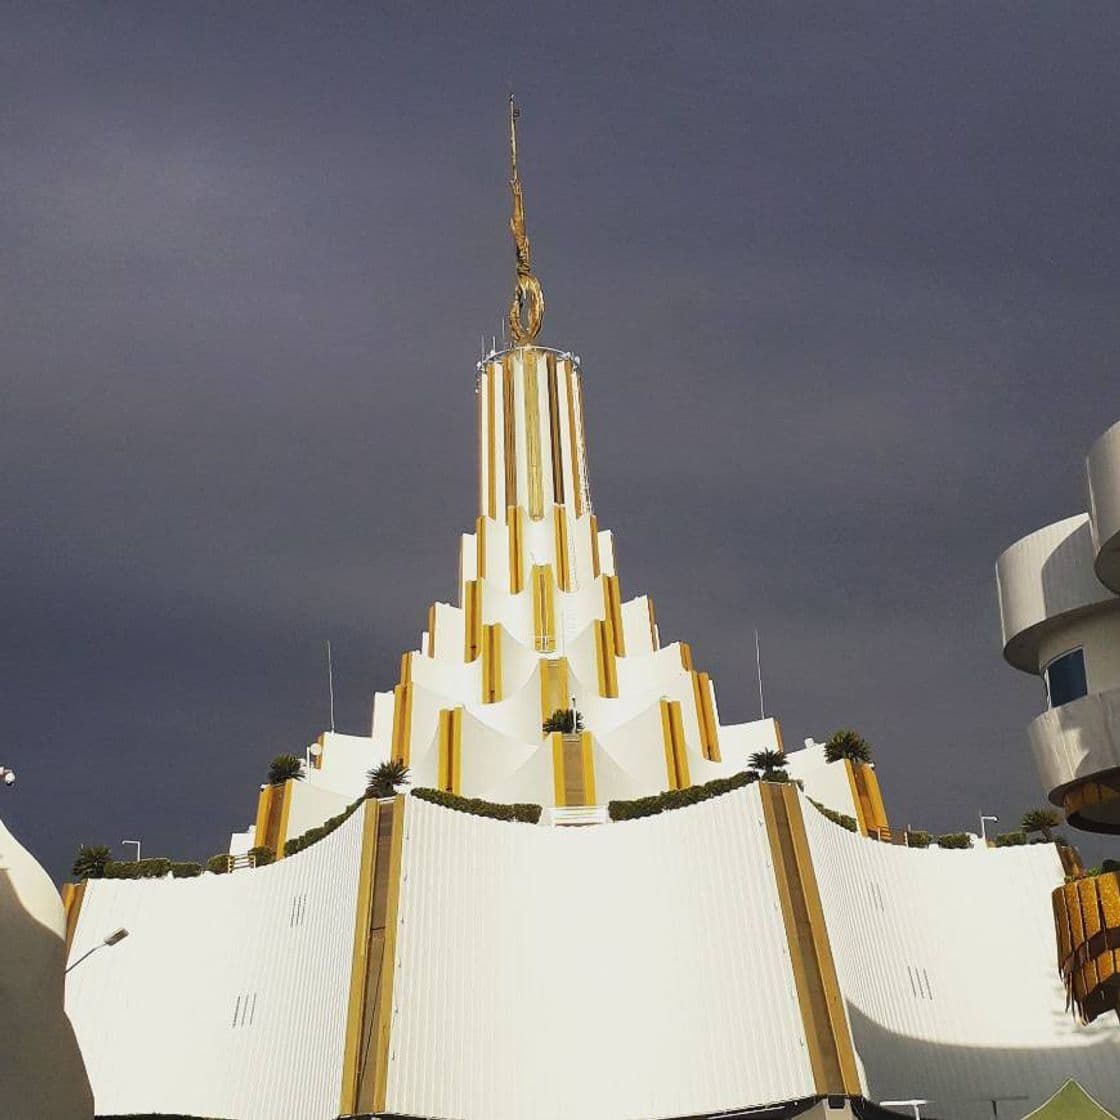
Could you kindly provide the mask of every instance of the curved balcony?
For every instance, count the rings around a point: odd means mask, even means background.
[[[1102,586],[1095,575],[1093,539],[1088,514],[1081,514],[1045,527],[1023,538],[1008,548],[997,560],[997,580],[1005,659],[1013,666],[1029,673],[1038,673],[1040,647],[1047,635],[1063,625],[1095,610],[1120,606],[1120,601]]]
[[[1040,714],[1029,726],[1028,731],[1035,762],[1050,800],[1063,809],[1071,826],[1094,832],[1120,833],[1120,688],[1092,694]]]
[[[1089,452],[1086,465],[1088,477],[1091,525],[1095,555],[1095,570],[1100,581],[1120,594],[1120,422],[1117,422],[1094,443]]]

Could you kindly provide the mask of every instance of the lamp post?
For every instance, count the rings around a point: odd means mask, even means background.
[[[920,1106],[927,1105],[931,1102],[925,1099],[909,1099],[907,1100],[887,1100],[878,1102],[881,1107],[887,1107],[896,1106],[913,1108],[915,1120],[921,1120],[920,1115]]]
[[[987,845],[986,828],[986,822],[998,822],[998,817],[994,815],[990,815],[980,814],[980,837],[983,844]]]
[[[0,766],[0,780],[2,780],[5,785],[10,787],[14,785],[16,780],[15,772],[9,768]]]
[[[122,840],[120,845],[135,845],[136,852],[135,857],[136,862],[140,862],[141,844],[141,840]]]
[[[111,933],[81,956],[65,969],[66,974],[73,970],[79,964],[99,949],[109,946],[114,946],[124,939],[129,935],[129,931],[123,927]]]

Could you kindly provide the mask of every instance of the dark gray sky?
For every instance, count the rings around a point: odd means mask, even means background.
[[[416,647],[429,601],[454,597],[458,535],[475,516],[474,368],[481,334],[496,332],[511,288],[503,98],[512,80],[523,106],[521,148],[534,261],[549,303],[542,341],[583,355],[595,507],[616,538],[624,593],[654,595],[664,640],[686,638],[715,680],[724,721],[756,716],[752,628],[761,630],[769,710],[781,717],[788,745],[852,724],[873,741],[892,818],[939,831],[975,826],[979,809],[1010,819],[1041,799],[1024,738],[1042,689],[1001,662],[993,574],[995,556],[1021,534],[1084,508],[1082,455],[1118,415],[1120,10],[1114,5],[504,4],[5,4],[0,31],[0,301],[3,750],[20,783],[0,793],[4,818],[59,877],[78,843],[142,837],[147,853],[204,859],[253,818],[257,786],[272,754],[303,749],[328,718],[323,639],[334,641],[340,730],[367,731],[372,691],[393,685],[401,650]]]

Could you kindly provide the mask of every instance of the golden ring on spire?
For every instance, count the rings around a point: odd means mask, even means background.
[[[508,323],[510,336],[518,345],[524,345],[535,339],[541,327],[544,311],[544,299],[541,285],[533,274],[518,275],[516,279],[516,290],[508,314]]]

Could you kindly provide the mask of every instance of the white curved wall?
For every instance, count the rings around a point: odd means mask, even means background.
[[[1045,527],[1021,539],[1005,551],[997,560],[997,580],[1005,658],[1016,667],[1035,674],[1039,668],[1039,643],[1050,621],[1099,603],[1115,602],[1115,598],[1097,580],[1093,567],[1094,553],[1088,514],[1081,514]]]
[[[677,1116],[807,1096],[813,1085],[757,788],[750,787],[702,804],[645,820],[584,829],[535,828],[476,818],[410,799],[406,811],[387,1107],[390,1112],[471,1120],[553,1120]]]
[[[60,897],[46,872],[0,822],[0,1115],[6,1120],[84,1120],[93,1116],[93,1099],[74,1034],[63,1010],[63,972],[65,964],[65,921]]]
[[[248,1120],[332,1120],[338,1113],[363,817],[357,812],[336,832],[300,854],[264,868],[186,880],[90,881],[82,907],[71,952],[72,961],[119,926],[131,934],[115,947],[99,949],[68,976],[66,1003],[91,1078],[98,1115],[158,1112]]]
[[[1068,622],[1057,622],[1052,630],[1048,629],[1039,642],[1039,666],[1045,666],[1056,657],[1075,648],[1082,648],[1084,657],[1087,689],[1091,694],[1120,686],[1120,612],[1106,611],[1081,615]]]
[[[906,849],[865,839],[838,828],[806,804],[805,821],[839,979],[872,1099],[928,1098],[932,1114],[970,1120],[991,1117],[990,1096],[1029,1096],[1001,1107],[1001,1115],[1025,1115],[1073,1077],[1111,1111],[1120,1110],[1120,1026],[1112,1019],[1081,1028],[1065,1009],[1065,994],[1056,969],[1050,892],[1064,877],[1053,845],[967,851]]]
[[[1088,479],[1090,512],[1096,556],[1096,568],[1098,576],[1107,586],[1120,593],[1120,422],[1116,422],[1094,443],[1089,452],[1086,463]]]

